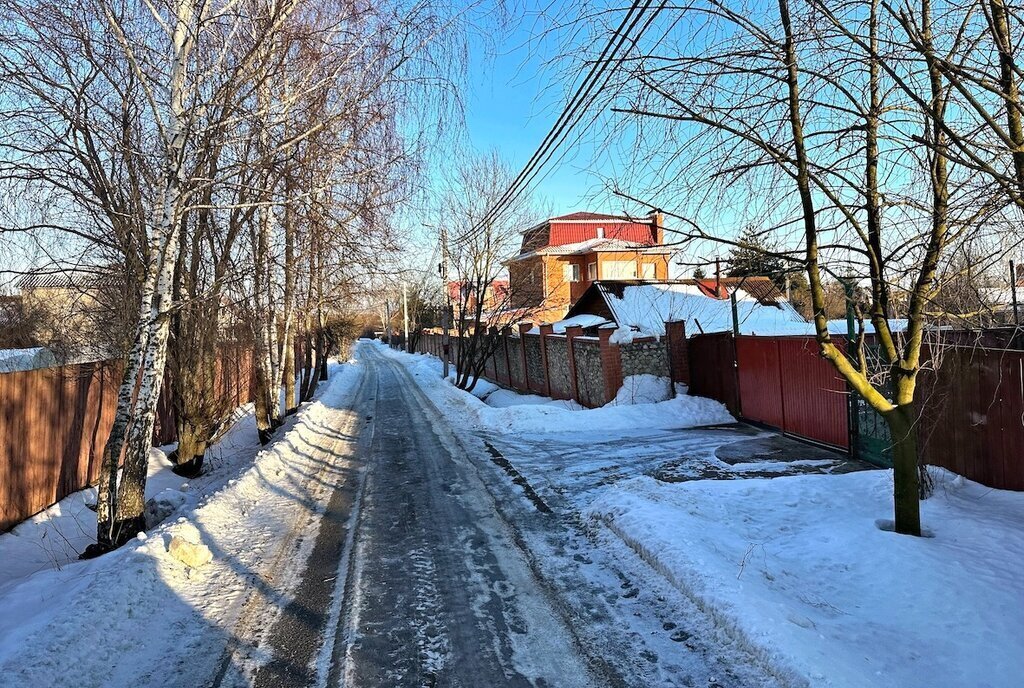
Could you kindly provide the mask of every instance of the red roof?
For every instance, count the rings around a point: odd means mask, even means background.
[[[634,243],[645,246],[657,246],[663,243],[660,214],[641,218],[632,219],[621,216],[581,211],[557,217],[553,217],[524,231],[519,257],[546,247],[570,245],[597,239],[609,239]]]
[[[582,211],[570,213],[566,215],[549,218],[549,221],[589,220],[599,221],[608,220],[631,221],[628,217]]]

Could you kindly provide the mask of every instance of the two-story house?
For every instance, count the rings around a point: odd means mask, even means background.
[[[672,250],[664,245],[663,215],[651,212],[646,221],[626,217],[588,212],[578,212],[550,218],[524,231],[520,254],[506,262],[509,273],[510,307],[528,312],[531,319],[538,322],[559,321],[592,283],[599,280],[667,280],[669,260]]]

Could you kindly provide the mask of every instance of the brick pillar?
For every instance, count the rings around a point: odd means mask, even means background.
[[[511,376],[511,370],[509,354],[509,344],[508,346],[509,333],[507,329],[501,334],[501,354],[505,363],[505,373],[506,383],[510,388],[514,386],[514,383]]]
[[[575,362],[575,354],[573,340],[577,337],[582,335],[583,327],[578,325],[567,327],[565,329],[568,363],[571,382],[571,388],[570,393],[573,400],[580,402],[580,398],[578,386],[578,375]]]
[[[615,330],[611,328],[599,328],[600,348],[602,372],[605,385],[605,403],[612,401],[623,384],[620,346],[618,344],[614,344],[609,341],[612,334]]]
[[[522,367],[521,392],[529,393],[530,389],[529,384],[529,369],[527,364],[526,343],[526,333],[533,327],[532,323],[520,323],[518,327],[520,335],[520,350],[519,354],[522,362]]]
[[[665,322],[666,342],[666,349],[669,361],[670,376],[673,382],[679,382],[689,385],[690,381],[690,376],[688,352],[688,342],[686,334],[684,321]]]
[[[543,391],[543,395],[549,397],[551,396],[550,380],[551,376],[548,364],[547,351],[547,336],[553,334],[553,324],[543,324],[539,326],[540,332],[540,346],[542,367],[545,376]]]
[[[490,380],[498,384],[498,378],[496,361],[497,351],[496,347],[490,348],[485,365],[485,370],[486,372],[489,368],[492,376]],[[488,342],[493,341],[491,338],[496,338],[498,335],[498,328],[495,326],[488,326]]]

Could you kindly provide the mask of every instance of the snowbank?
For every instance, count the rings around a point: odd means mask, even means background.
[[[0,534],[0,598],[12,582],[42,570],[61,567],[77,561],[79,555],[95,539],[96,513],[88,507],[96,502],[96,488],[90,487],[75,493],[19,524],[9,532]],[[259,450],[252,407],[248,405],[237,410],[230,428],[208,454],[206,473],[195,479],[189,480],[175,474],[166,452],[159,448],[151,448],[146,489],[147,501],[152,503],[146,518],[151,523],[162,521],[188,507],[196,507],[203,495],[220,489],[245,466],[249,465]],[[0,619],[0,636],[4,623]]]
[[[649,374],[642,374],[624,377],[622,386],[609,405],[616,406],[639,404],[652,404],[662,402],[671,398],[673,390],[670,378],[657,376]]]
[[[434,356],[398,352],[379,344],[380,351],[408,366],[422,388],[446,414],[468,419],[476,428],[497,433],[539,433],[609,431],[643,428],[662,429],[692,427],[735,422],[722,403],[701,397],[680,396],[657,403],[645,403],[643,398],[631,399],[632,394],[654,398],[661,393],[660,383],[643,380],[633,383],[633,387],[622,394],[624,403],[615,403],[597,409],[587,409],[572,401],[557,401],[533,395],[519,395],[508,390],[493,391],[483,402],[475,396],[461,391],[441,379],[442,362]],[[639,378],[660,379],[653,376],[635,376]],[[491,398],[502,392],[492,403]],[[669,393],[666,382],[665,397]],[[520,398],[517,402],[511,395]]]
[[[880,530],[875,521],[891,514],[892,479],[889,471],[870,471],[839,475],[810,475],[769,479],[661,483],[646,477],[632,479],[604,492],[590,508],[591,516],[607,524],[667,578],[784,675],[813,686],[857,687],[1018,686],[1024,671],[1024,592],[1019,583],[1024,565],[1024,494],[992,490],[942,471],[936,495],[922,504],[924,524],[935,533],[933,538],[911,538]]]

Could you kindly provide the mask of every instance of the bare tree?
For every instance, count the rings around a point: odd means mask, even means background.
[[[893,437],[895,526],[899,533],[920,534],[918,453],[916,445],[917,379],[927,355],[928,312],[941,291],[940,265],[950,250],[984,227],[994,234],[1005,216],[989,185],[982,181],[1001,153],[966,134],[980,129],[961,118],[969,94],[982,85],[961,89],[948,77],[978,45],[964,38],[971,8],[946,8],[941,41],[934,36],[931,4],[925,0],[912,13],[877,0],[824,3],[814,0],[778,0],[770,6],[724,0],[700,0],[675,9],[682,21],[669,22],[649,48],[638,44],[614,91],[614,109],[621,115],[616,133],[633,132],[637,181],[622,180],[617,187],[622,196],[651,207],[675,208],[675,235],[681,243],[713,243],[762,252],[764,248],[722,231],[722,216],[733,218],[736,227],[755,226],[777,246],[770,255],[805,271],[819,351],[887,423]],[[856,341],[840,347],[828,332],[828,282],[852,279],[865,285],[870,295],[862,314],[871,324],[883,370],[869,366],[863,327]],[[956,96],[957,121],[950,121],[950,99]],[[651,172],[669,164],[676,175]],[[1008,99],[1012,89],[1004,80],[1003,93]]]
[[[514,177],[495,151],[487,155],[471,157],[454,169],[447,181],[441,220],[448,232],[448,253],[443,258],[449,265],[450,282],[445,287],[453,307],[454,327],[458,340],[456,355],[456,384],[460,389],[472,390],[499,341],[498,335],[508,329],[518,319],[510,307],[506,280],[499,279],[506,272],[503,261],[515,252],[519,238],[518,231],[537,218],[532,217],[528,198],[521,197],[496,215],[492,212]]]

